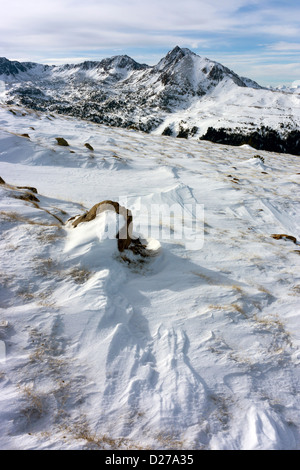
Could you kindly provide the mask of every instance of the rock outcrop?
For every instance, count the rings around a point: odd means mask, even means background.
[[[131,244],[136,245],[137,241],[132,239],[132,222],[133,220],[131,211],[122,206],[117,202],[109,200],[106,200],[94,205],[89,211],[75,219],[72,223],[72,226],[75,228],[81,223],[90,221],[96,218],[97,215],[106,211],[112,211],[124,217],[125,224],[119,231],[116,235],[118,242],[118,248],[121,253],[126,249],[128,249]]]
[[[278,240],[281,239],[289,240],[296,244],[297,244],[297,240],[296,237],[290,235],[284,234],[272,234],[271,237]]]

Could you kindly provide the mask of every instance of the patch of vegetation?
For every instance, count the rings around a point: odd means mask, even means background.
[[[212,127],[209,127],[205,135],[201,136],[199,140],[207,140],[216,143],[237,146],[244,145],[246,144],[258,150],[263,150],[282,153],[289,153],[295,155],[300,155],[300,131],[294,130],[287,133],[286,137],[282,137],[277,131],[269,127],[262,126],[254,131],[247,133],[243,133],[240,129],[222,128],[216,129]]]
[[[75,267],[70,270],[67,273],[74,281],[77,284],[83,284],[89,280],[92,277],[93,273],[87,269],[85,268]]]
[[[12,222],[20,222],[25,224],[42,226],[51,227],[56,226],[54,227],[58,227],[60,226],[56,223],[50,224],[51,223],[46,223],[39,221],[35,221],[26,217],[23,216],[15,212],[12,212],[0,211],[0,216],[2,216],[4,220],[6,220]]]
[[[179,127],[179,131],[177,135],[177,138],[186,138],[186,139],[190,136],[192,137],[197,133],[198,129],[198,127],[194,126],[191,128],[184,126],[184,123],[180,123]]]
[[[172,136],[173,134],[173,132],[171,128],[169,127],[171,126],[167,126],[162,133],[163,136]]]

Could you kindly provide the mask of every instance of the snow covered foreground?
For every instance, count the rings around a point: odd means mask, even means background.
[[[300,239],[299,160],[295,156],[258,152],[248,147],[229,147],[145,134],[97,125],[74,119],[40,114],[23,109],[0,106],[0,175],[6,184],[0,184],[1,270],[0,315],[0,448],[5,449],[278,449],[298,449],[300,440],[299,385],[300,334],[299,317],[299,243],[287,238],[273,239],[272,234],[286,234]],[[124,203],[132,211],[135,231],[148,239],[153,256],[143,258],[132,253],[118,253],[116,239],[104,235],[117,219],[113,213],[98,215],[95,220],[72,227],[69,218],[83,213],[97,203],[108,199]],[[180,216],[195,207],[200,209],[195,232],[187,231],[177,239]],[[153,216],[152,207],[164,208],[162,219]],[[58,147],[56,137],[65,137],[70,147]],[[175,218],[165,217],[169,206],[178,209]],[[35,187],[38,192],[33,192],[20,186]],[[88,142],[95,150],[84,147]]]

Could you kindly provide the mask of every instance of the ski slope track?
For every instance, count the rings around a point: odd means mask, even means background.
[[[154,66],[138,63],[126,55],[113,57],[99,61],[88,61],[74,65],[50,66],[27,62],[22,63],[4,58],[0,58],[0,102],[12,105],[22,105],[36,110],[52,112],[78,117],[94,122],[112,126],[139,130],[157,135],[165,135],[196,140],[203,139],[219,143],[234,145],[248,144],[257,149],[300,155],[300,98],[299,89],[270,89],[262,87],[251,79],[239,76],[234,72],[221,64],[204,57],[200,57],[188,49],[176,46]]]
[[[186,140],[97,124],[71,117],[4,104],[0,105],[0,247],[1,251],[0,292],[0,449],[75,449],[194,449],[217,450],[297,450],[300,444],[299,373],[300,349],[299,302],[300,288],[300,234],[299,161],[297,156],[257,150],[247,146],[234,147],[190,139]],[[114,228],[121,216],[112,212],[99,213],[93,220],[72,226],[72,220],[103,200],[118,201],[132,212],[134,233],[145,241],[150,256],[144,257],[129,250],[119,253]],[[196,229],[185,233],[193,241],[177,236],[185,221],[185,210],[200,206]],[[165,211],[159,218],[151,210],[158,207]],[[167,217],[167,207],[174,207],[175,216]],[[58,137],[65,139],[68,145],[58,146]]]

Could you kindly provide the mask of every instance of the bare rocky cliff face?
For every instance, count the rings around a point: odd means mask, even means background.
[[[270,150],[300,154],[300,116],[294,115],[291,94],[272,91],[262,87],[252,80],[240,76],[221,64],[199,56],[188,49],[177,46],[154,66],[138,63],[127,55],[117,56],[99,61],[87,61],[77,65],[49,66],[28,62],[22,63],[4,58],[0,58],[0,79],[6,84],[5,102],[10,105],[19,104],[37,110],[65,114],[88,120],[97,123],[184,138],[199,138],[232,145],[243,143],[253,144],[258,148],[266,148],[265,142],[274,140]],[[233,106],[241,108],[240,117],[235,117],[234,126],[231,114]],[[275,139],[266,133],[265,128],[276,134]],[[294,95],[294,100],[300,101],[300,95]],[[231,97],[228,106],[226,101],[227,95]],[[213,107],[206,107],[209,102]],[[282,112],[277,112],[281,105]],[[270,124],[270,116],[274,118]]]

